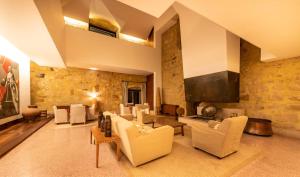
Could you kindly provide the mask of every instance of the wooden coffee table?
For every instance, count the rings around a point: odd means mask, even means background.
[[[181,130],[180,132],[176,133],[175,134],[175,135],[180,134],[183,136],[184,136],[184,125],[185,127],[186,123],[179,122],[175,119],[166,117],[165,116],[161,117],[158,116],[156,120],[155,119],[155,123],[157,123],[163,126],[166,125],[168,125],[174,128],[174,129],[176,128],[180,128]]]
[[[96,168],[98,168],[99,156],[99,144],[104,143],[110,143],[114,142],[117,146],[116,151],[118,161],[119,160],[120,160],[121,155],[120,152],[120,148],[121,140],[119,136],[113,133],[111,137],[106,137],[104,136],[104,132],[100,132],[102,131],[96,126],[93,126],[90,131],[90,142],[92,145],[92,137],[94,137],[96,146]]]

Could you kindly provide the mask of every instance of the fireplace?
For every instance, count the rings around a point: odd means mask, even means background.
[[[197,107],[201,102],[218,103],[228,103],[239,102],[239,73],[228,71],[222,71],[224,72],[219,72],[211,74],[200,76],[189,78],[184,79],[185,89],[185,93],[187,104],[187,115],[191,116],[192,115],[196,115],[197,111]]]

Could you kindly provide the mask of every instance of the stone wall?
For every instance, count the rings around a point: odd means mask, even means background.
[[[183,67],[182,60],[181,45],[180,26],[178,21],[174,26],[170,27],[167,31],[162,34],[162,103],[179,105],[185,109],[186,109],[185,95],[184,86]]]
[[[268,119],[272,119],[274,127],[287,128],[295,130],[300,130],[300,57],[296,58],[288,59],[265,63],[260,61],[260,49],[257,47],[245,41],[241,41],[241,64],[240,87],[240,104],[223,104],[218,106],[227,107],[240,107],[245,108],[248,116]]]
[[[138,87],[142,84],[134,82],[145,82],[147,77],[143,76],[123,74],[103,71],[94,71],[85,69],[71,68],[62,69],[62,68],[41,67],[34,63],[31,63],[31,104],[38,105],[40,108],[52,111],[52,105],[66,105],[74,103],[81,103],[91,105],[93,100],[88,95],[89,92],[95,91],[100,93],[99,100],[101,110],[119,111],[119,105],[122,101],[122,80],[131,81],[135,81],[129,83],[128,87]]]
[[[241,55],[240,92],[240,103],[221,104],[217,104],[218,107],[237,107],[246,109],[247,115],[250,117],[255,117],[273,120],[273,127],[284,128],[291,130],[300,130],[300,57],[265,63],[260,61],[260,49],[257,47],[241,39]],[[182,64],[182,57],[181,53],[179,23],[173,26],[162,35],[162,61],[163,103],[177,104],[185,108],[186,107]]]

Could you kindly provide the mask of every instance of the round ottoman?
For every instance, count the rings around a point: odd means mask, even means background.
[[[24,120],[29,121],[30,121],[34,120],[40,116],[41,112],[38,108],[27,108],[23,110],[22,115],[24,119]]]

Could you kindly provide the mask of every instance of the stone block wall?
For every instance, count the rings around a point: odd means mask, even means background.
[[[300,57],[270,62],[260,62],[260,48],[257,47],[241,39],[241,56],[240,91],[240,103],[231,103],[227,104],[221,103],[217,104],[218,107],[236,107],[246,109],[246,112],[249,117],[254,117],[268,119],[272,120],[274,127],[290,129],[291,130],[300,130]],[[186,108],[184,85],[182,61],[180,35],[180,29],[179,22],[162,34],[162,88],[163,93],[162,97],[163,103],[176,104]]]
[[[275,127],[292,129],[295,130],[300,130],[300,57],[297,58],[287,59],[271,62],[260,62],[260,49],[257,47],[243,40],[241,42],[241,58],[240,93],[240,103],[236,104],[220,104],[221,107],[238,107],[245,108],[248,116],[268,119],[272,120]]]
[[[181,45],[180,26],[179,21],[162,34],[162,103],[169,104],[173,104],[178,105],[186,109],[185,93],[184,86],[183,66],[181,49]]]
[[[100,93],[99,100],[101,110],[119,111],[119,105],[122,101],[122,80],[131,81],[135,81],[129,83],[129,87],[139,87],[141,83],[134,83],[137,82],[146,82],[146,76],[124,74],[111,72],[99,71],[94,71],[85,69],[73,68],[59,68],[41,67],[34,63],[31,63],[31,104],[37,105],[41,108],[49,111],[53,111],[53,105],[66,105],[74,103],[82,103],[87,105],[91,105],[93,101],[88,95],[88,92],[96,91]]]

